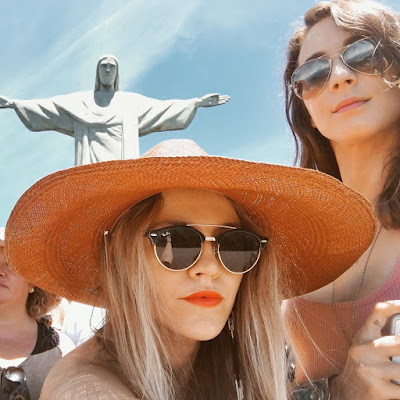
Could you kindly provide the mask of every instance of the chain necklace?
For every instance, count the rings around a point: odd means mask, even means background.
[[[380,226],[370,247],[367,256],[360,278],[352,304],[351,315],[351,319],[350,336],[349,338],[343,326],[342,322],[337,313],[335,301],[335,281],[333,281],[332,288],[331,306],[336,322],[350,347],[354,338],[355,322],[355,316],[356,304],[365,275],[371,254],[383,226]]]

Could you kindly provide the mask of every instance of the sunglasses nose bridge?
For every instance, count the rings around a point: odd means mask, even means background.
[[[205,237],[203,242],[210,242],[213,247],[213,251],[215,255],[217,254],[218,250],[218,243],[216,238],[214,237],[207,237],[209,236]],[[204,243],[203,244],[204,247]]]
[[[330,71],[326,83],[329,87],[334,88],[340,86],[340,83],[344,81],[348,83],[353,82],[356,78],[356,71],[352,67],[347,64],[343,58],[343,54],[338,54],[334,56],[336,57],[330,59]],[[337,60],[337,56],[339,56]]]

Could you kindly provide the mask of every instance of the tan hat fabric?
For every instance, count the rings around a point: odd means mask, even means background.
[[[249,211],[263,234],[269,238],[269,244],[279,249],[287,270],[289,292],[298,295],[315,290],[334,280],[353,264],[368,247],[374,236],[376,225],[373,209],[363,197],[333,178],[317,171],[206,155],[195,143],[189,140],[169,140],[159,144],[139,159],[106,162],[76,167],[54,173],[40,180],[24,193],[13,210],[6,227],[6,254],[10,264],[18,273],[37,286],[66,298],[95,305],[104,305],[100,283],[100,260],[104,249],[103,233],[112,227],[117,218],[132,205],[156,193],[175,188],[196,188],[216,191],[230,198]]]

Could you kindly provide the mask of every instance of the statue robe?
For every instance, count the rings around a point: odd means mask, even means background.
[[[108,107],[101,107],[96,104],[94,98],[94,92],[80,92],[54,97],[49,99],[31,100],[14,100],[15,109],[18,116],[29,130],[34,131],[54,130],[75,137],[75,164],[79,165],[112,160],[136,158],[139,156],[139,137],[153,132],[184,129],[190,124],[196,112],[196,98],[187,100],[159,100],[150,98],[134,93],[116,91]]]

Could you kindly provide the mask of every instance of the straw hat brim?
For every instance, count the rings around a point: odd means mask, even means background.
[[[249,211],[257,224],[263,227],[263,233],[280,252],[289,278],[288,288],[293,296],[316,290],[334,280],[353,264],[369,246],[375,233],[375,222],[374,211],[364,198],[332,177],[316,171],[284,166],[258,163],[219,157],[152,157],[133,160],[113,161],[76,167],[51,174],[36,183],[21,197],[13,210],[6,227],[6,253],[9,263],[18,273],[37,286],[72,300],[95,305],[103,305],[102,291],[100,285],[100,259],[103,255],[103,232],[111,228],[118,216],[135,203],[156,193],[175,188],[196,188],[216,191],[230,198]]]

